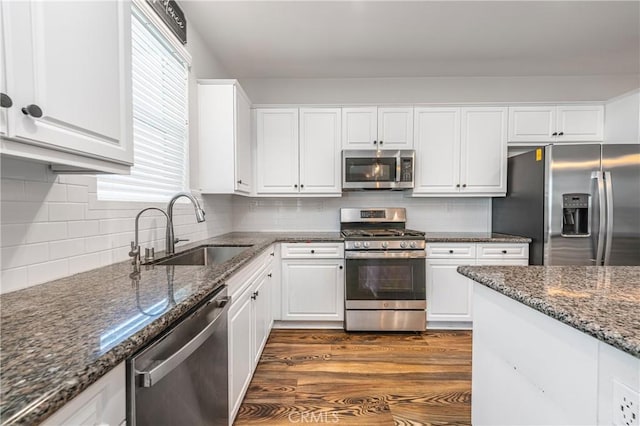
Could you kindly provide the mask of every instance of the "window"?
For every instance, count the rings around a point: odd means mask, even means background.
[[[167,202],[175,193],[186,190],[188,184],[187,174],[188,130],[188,65],[174,50],[171,44],[135,5],[132,9],[132,79],[134,164],[129,175],[99,176],[97,183],[98,200],[110,200]]]

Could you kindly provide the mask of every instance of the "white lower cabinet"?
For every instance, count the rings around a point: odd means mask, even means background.
[[[121,363],[81,393],[43,422],[43,426],[78,425],[103,425],[118,426],[125,423],[126,413],[126,392],[125,383],[126,377],[125,364]]]
[[[344,321],[344,243],[284,243],[282,247],[282,306],[281,320],[286,321]]]
[[[427,321],[439,321],[472,322],[472,283],[470,279],[462,275],[457,273],[457,267],[461,265],[474,265],[475,261],[466,262],[454,259],[449,260],[444,259],[440,260],[427,260],[426,275],[427,283],[431,284],[427,286]]]
[[[426,249],[427,253],[426,268],[427,328],[434,329],[442,328],[461,329],[471,328],[473,319],[473,281],[457,272],[457,267],[464,265],[528,265],[528,244],[496,243],[428,243]]]
[[[228,349],[229,385],[229,424],[233,423],[252,378],[253,374],[269,335],[273,321],[271,287],[274,278],[273,271],[274,266],[272,261],[275,248],[272,246],[260,255],[254,261],[231,277],[227,283],[231,296],[232,304],[228,313]]]

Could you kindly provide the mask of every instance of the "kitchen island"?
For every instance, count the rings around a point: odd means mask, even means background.
[[[640,385],[640,267],[540,266],[460,266],[458,272],[474,280],[474,318],[472,400],[472,424],[621,424],[638,412],[638,392]]]

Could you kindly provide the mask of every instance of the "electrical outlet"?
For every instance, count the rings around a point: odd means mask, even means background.
[[[616,426],[640,426],[640,393],[639,393],[616,381],[613,381],[613,424]]]

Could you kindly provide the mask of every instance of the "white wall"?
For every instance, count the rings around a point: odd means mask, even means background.
[[[131,241],[134,234],[134,218],[141,209],[151,206],[165,208],[167,203],[104,202],[96,199],[96,176],[55,175],[43,164],[2,157],[1,167],[0,216],[1,255],[0,260],[1,273],[0,292],[12,291],[127,259]],[[197,225],[191,204],[177,204],[174,213],[176,236],[194,241],[229,232],[232,226],[232,205],[230,196],[205,196],[203,206],[206,212],[206,222]],[[196,78],[225,78],[229,75],[206,47],[197,33],[189,26],[187,47],[193,58],[189,76],[190,134],[190,156],[192,164],[197,164],[198,152],[198,127]],[[158,250],[164,250],[165,221],[160,215],[146,214],[141,219],[141,244],[143,248],[152,245]],[[197,188],[197,168],[192,167],[190,187]]]
[[[630,93],[628,93],[610,100],[605,104],[605,143],[640,143],[640,88]]]
[[[333,79],[242,79],[241,84],[254,104],[267,104],[271,103],[284,104],[357,104],[402,103],[511,102],[558,102],[581,101],[604,101],[639,87],[639,75],[584,76],[498,77],[436,77],[414,78],[355,78]]]
[[[380,192],[346,192],[339,198],[259,198],[233,197],[233,231],[284,231],[288,230],[311,231],[335,231],[339,229],[339,208],[344,207],[407,207],[407,227],[428,232],[489,232],[491,227],[491,198],[407,198],[403,192],[382,191]]]

